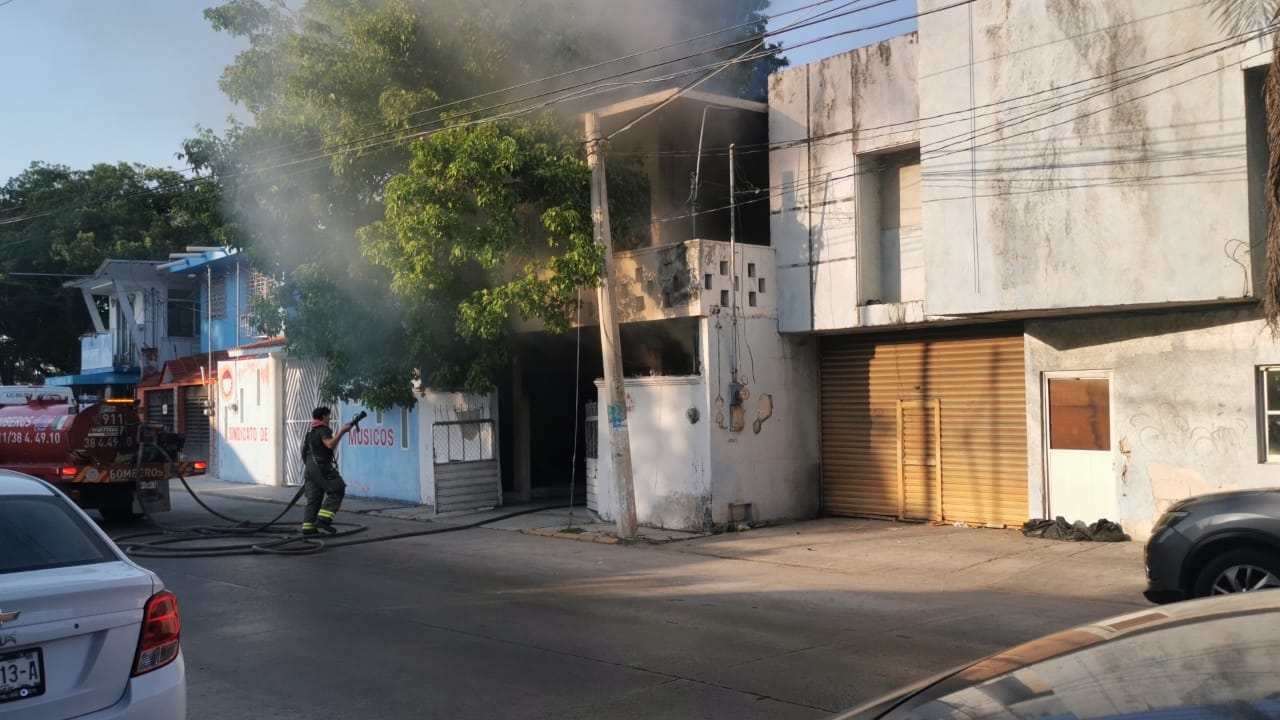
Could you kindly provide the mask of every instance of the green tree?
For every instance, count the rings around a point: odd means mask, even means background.
[[[531,103],[516,100],[598,80],[624,69],[649,69],[625,79],[648,79],[739,55],[758,44],[768,0],[634,3],[617,0],[535,0],[524,4],[493,0],[309,0],[292,10],[280,0],[232,0],[205,12],[214,28],[248,40],[249,46],[224,73],[220,87],[254,117],[222,138],[206,132],[186,145],[191,165],[218,178],[254,257],[286,278],[275,308],[263,307],[262,316],[282,320],[292,346],[327,359],[326,394],[379,406],[409,401],[412,376],[438,387],[482,389],[492,383],[503,358],[510,313],[544,320],[551,329],[564,328],[571,295],[598,279],[600,263],[591,239],[584,151],[567,127],[546,116],[510,119],[498,125],[470,124]],[[743,26],[687,45],[514,90],[504,90],[548,75],[735,25]],[[783,61],[769,56],[715,77],[722,90],[759,95],[764,75]],[[639,189],[637,176],[621,167],[610,197],[625,198],[628,184]]]
[[[179,172],[128,164],[98,164],[87,170],[73,170],[64,166],[35,163],[0,189],[0,335],[9,338],[0,357],[0,379],[7,383],[34,381],[45,375],[79,371],[78,336],[92,328],[91,319],[79,295],[61,287],[71,277],[92,273],[105,259],[162,259],[188,245],[217,245],[226,242],[226,228],[221,224],[217,188],[211,181],[188,182]]]
[[[1280,19],[1280,0],[1203,0],[1223,29],[1234,36],[1253,31],[1262,32],[1273,28],[1273,47],[1270,67],[1263,85],[1269,153],[1269,165],[1267,177],[1267,196],[1269,212],[1269,222],[1266,235],[1266,249],[1265,272],[1262,304],[1264,317],[1274,336],[1280,335],[1280,43],[1274,33],[1274,26]]]
[[[512,314],[542,320],[550,331],[567,330],[581,288],[595,286],[603,258],[593,236],[588,169],[579,143],[571,139],[553,118],[546,116],[534,121],[505,121],[474,125],[462,123],[414,143],[410,170],[393,178],[386,187],[386,218],[361,230],[361,238],[366,257],[390,273],[392,293],[411,305],[417,337],[426,342],[414,349],[432,371],[424,380],[435,386],[486,389],[505,360],[505,340]],[[628,219],[641,214],[635,205],[648,199],[641,173],[635,166],[615,165],[615,231],[626,232]],[[457,318],[449,326],[439,323],[438,318]]]

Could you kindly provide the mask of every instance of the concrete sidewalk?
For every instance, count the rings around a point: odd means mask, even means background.
[[[1013,592],[1097,599],[1103,597],[1138,606],[1147,605],[1140,592],[1145,586],[1142,543],[1066,542],[1027,537],[1016,530],[967,527],[842,518],[823,518],[713,535],[641,527],[639,543],[669,552],[800,568],[858,578],[858,584],[869,589],[913,587],[926,589]],[[343,505],[343,512],[449,526],[482,525],[486,528],[598,543],[619,544],[614,523],[603,523],[582,505],[571,510],[553,503],[503,507],[484,511],[436,515],[429,507],[348,496]],[[197,494],[285,504],[291,501],[300,488],[237,484],[208,477],[187,478]]]
[[[618,543],[615,524],[600,522],[596,515],[581,504],[573,508],[565,507],[561,500],[502,507],[486,510],[438,514],[428,506],[385,500],[362,498],[347,496],[341,510],[346,513],[452,526],[483,524],[486,528],[522,532],[529,534],[611,544]],[[199,476],[185,480],[197,494],[288,505],[301,490],[300,486],[282,487],[227,482],[208,476]],[[702,534],[650,528],[639,528],[640,541],[648,543],[664,543],[697,538]],[[173,485],[172,492],[184,492],[179,482]]]
[[[1105,598],[1140,606],[1149,605],[1140,593],[1145,587],[1143,544],[1136,542],[1065,542],[1024,536],[1017,529],[994,529],[842,518],[825,518],[700,538],[665,547],[671,551],[784,566],[803,567],[829,573],[857,576],[867,590],[911,588],[1023,593],[1092,599]]]

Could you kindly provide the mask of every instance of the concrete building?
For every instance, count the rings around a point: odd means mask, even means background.
[[[65,283],[65,287],[81,291],[94,330],[81,336],[81,372],[77,375],[50,377],[47,385],[72,387],[81,399],[109,397],[132,397],[134,387],[144,375],[157,372],[163,363],[195,351],[200,343],[196,296],[190,284],[171,284],[168,274],[154,261],[109,259],[102,262],[91,276]]]
[[[641,525],[684,530],[711,530],[744,520],[778,520],[811,517],[817,512],[816,382],[811,370],[816,359],[816,343],[808,337],[779,335],[776,263],[768,237],[766,153],[759,152],[767,138],[767,105],[698,91],[680,94],[671,89],[595,109],[603,135],[615,135],[608,152],[642,157],[650,191],[649,216],[636,224],[637,232],[616,242],[613,280],[619,311],[637,518]],[[588,464],[589,506],[607,521],[617,519],[618,501],[610,459],[609,417],[592,422],[597,460]],[[595,294],[583,302],[580,325],[597,324]],[[584,399],[601,408],[607,407],[607,394],[598,380]],[[592,333],[593,379],[599,378],[599,336]],[[738,146],[755,149],[739,155]]]
[[[1216,489],[1277,484],[1280,436],[1280,349],[1263,325],[1258,307],[1266,213],[1261,191],[1267,163],[1260,84],[1267,48],[1248,37],[1227,37],[1198,0],[1158,4],[1135,0],[1035,4],[988,0],[953,6],[941,0],[921,0],[918,32],[779,73],[770,82],[771,235],[777,254],[779,330],[801,336],[820,335],[821,507],[825,513],[1011,525],[1039,517],[1120,521],[1134,538],[1144,538],[1161,509],[1175,498]]]
[[[187,457],[207,460],[218,471],[213,430],[216,419],[212,413],[216,363],[227,359],[229,350],[264,338],[252,316],[251,305],[254,298],[264,296],[270,284],[269,278],[253,269],[246,257],[235,249],[224,247],[189,247],[183,252],[171,253],[167,262],[158,263],[157,269],[167,275],[167,281],[182,297],[194,319],[196,341],[186,354],[174,356],[144,374],[136,389],[144,418],[149,422],[166,426],[169,430],[182,433],[186,439],[184,453]]]
[[[422,504],[441,512],[497,507],[502,503],[495,428],[496,402],[493,397],[423,391],[416,406],[377,411],[355,403],[330,403],[335,428],[365,409],[369,415],[344,440],[335,454],[349,495]],[[234,348],[217,366],[215,410],[220,480],[278,486],[301,486],[304,473],[300,450],[302,438],[310,428],[312,410],[321,403],[318,386],[324,367],[317,360],[290,356],[282,337]]]

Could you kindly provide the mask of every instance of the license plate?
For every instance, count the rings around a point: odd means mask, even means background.
[[[44,671],[42,653],[40,648],[31,649],[0,654],[0,702],[25,699],[43,694],[45,690]]]

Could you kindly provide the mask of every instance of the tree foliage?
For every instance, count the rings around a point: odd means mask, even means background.
[[[219,179],[251,256],[287,279],[277,300],[283,316],[264,306],[262,318],[280,319],[292,347],[326,358],[325,394],[381,407],[409,402],[412,377],[441,388],[487,390],[501,366],[513,315],[541,320],[550,330],[563,329],[579,288],[598,281],[601,260],[592,241],[585,153],[574,126],[545,113],[485,122],[532,104],[520,100],[634,68],[647,83],[620,92],[649,92],[656,77],[737,55],[757,44],[769,0],[711,0],[702,4],[660,0],[646,4],[609,0],[310,0],[291,8],[281,0],[232,0],[205,12],[214,29],[246,39],[250,45],[222,75],[221,89],[253,115],[221,137],[206,132],[186,144],[191,165]],[[610,180],[612,213],[623,222],[646,193],[636,171],[616,163]],[[769,56],[716,77],[721,89],[759,96],[762,77],[783,61]],[[739,24],[733,31],[547,83],[534,79]],[[617,94],[588,100],[598,104],[621,99]],[[570,117],[585,108],[581,102],[568,108]]]
[[[590,200],[590,178],[581,143],[571,139],[551,116],[532,121],[505,121],[475,125],[464,122],[414,143],[410,169],[392,179],[386,187],[386,218],[360,231],[365,256],[391,274],[391,290],[398,298],[424,303],[414,315],[430,329],[419,356],[428,358],[431,374],[423,379],[435,386],[487,389],[505,358],[505,338],[512,319],[537,318],[553,333],[567,329],[581,289],[593,287],[600,277],[603,258],[593,235]],[[618,163],[614,168],[619,190],[615,195],[615,229],[620,232],[648,197],[639,168]],[[433,322],[433,317],[456,317],[452,331]],[[472,353],[456,356],[457,339]]]
[[[71,276],[91,274],[105,259],[163,259],[188,245],[220,245],[226,241],[226,229],[221,221],[217,186],[208,181],[188,182],[179,172],[128,164],[98,164],[87,170],[73,170],[65,166],[36,163],[0,188],[0,223],[0,268],[0,336],[8,337],[0,364],[0,381],[33,381],[44,375],[79,371],[79,335],[92,328],[90,315],[79,295],[61,287]]]

